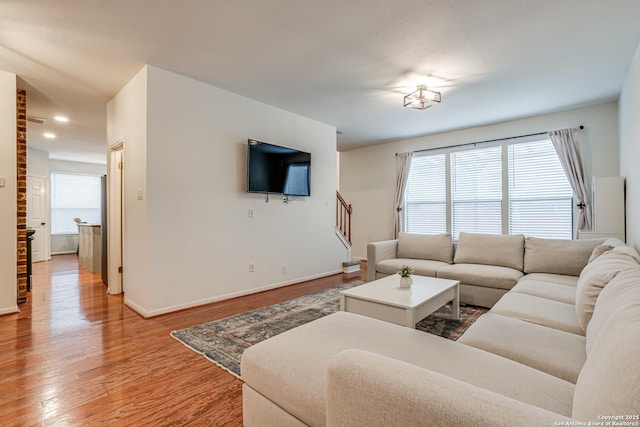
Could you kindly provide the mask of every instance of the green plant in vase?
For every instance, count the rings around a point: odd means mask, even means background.
[[[411,275],[414,271],[414,268],[406,265],[403,265],[398,272],[401,278],[400,279],[400,287],[403,288],[409,288],[412,284],[412,280]]]

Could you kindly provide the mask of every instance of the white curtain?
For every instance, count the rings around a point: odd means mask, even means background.
[[[401,225],[402,211],[404,203],[404,197],[406,185],[411,165],[413,154],[411,151],[406,153],[400,153],[396,155],[396,161],[397,175],[394,204],[394,224],[392,236],[393,239],[397,239],[401,229]]]
[[[578,219],[576,226],[576,230],[591,230],[591,206],[585,183],[585,177],[578,135],[579,128],[569,128],[549,132],[548,135],[551,140],[561,162],[563,168],[572,188],[574,194],[578,200],[578,205],[580,209]]]

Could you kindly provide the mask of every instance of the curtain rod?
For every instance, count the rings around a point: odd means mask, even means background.
[[[548,134],[550,132],[541,132],[522,135],[495,139],[481,141],[448,146],[442,147],[433,148],[417,150],[413,151],[413,153],[417,153],[438,150],[468,146],[493,142],[503,141],[508,140],[521,138],[533,136],[544,135]],[[578,129],[584,129],[584,125],[580,125]],[[396,157],[398,154],[396,152]]]

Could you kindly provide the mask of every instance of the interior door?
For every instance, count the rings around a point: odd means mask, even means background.
[[[107,246],[108,254],[107,258],[108,272],[108,285],[107,292],[110,294],[118,294],[125,291],[125,286],[123,278],[123,241],[124,219],[123,215],[124,211],[124,139],[110,147],[109,156],[108,174],[107,183],[107,237]]]
[[[47,222],[46,195],[46,179],[42,177],[32,176],[27,176],[27,227],[35,230],[31,244],[32,254],[32,262],[39,262],[47,259],[48,237],[49,236]]]

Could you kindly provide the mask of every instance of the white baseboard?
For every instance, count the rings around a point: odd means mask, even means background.
[[[17,306],[17,305],[8,307],[2,308],[0,308],[0,315],[8,314],[19,313],[20,311]]]
[[[216,302],[243,296],[291,285],[294,284],[342,273],[342,269],[339,269],[331,271],[292,280],[263,286],[242,291],[229,293],[213,297],[190,302],[147,311],[141,307],[125,298],[125,304],[138,314],[145,318],[157,316],[177,311],[204,305]]]
[[[137,304],[130,300],[125,297],[125,301],[124,302],[125,306],[126,306],[132,310],[137,314],[146,319],[149,317],[147,310],[146,310]]]

